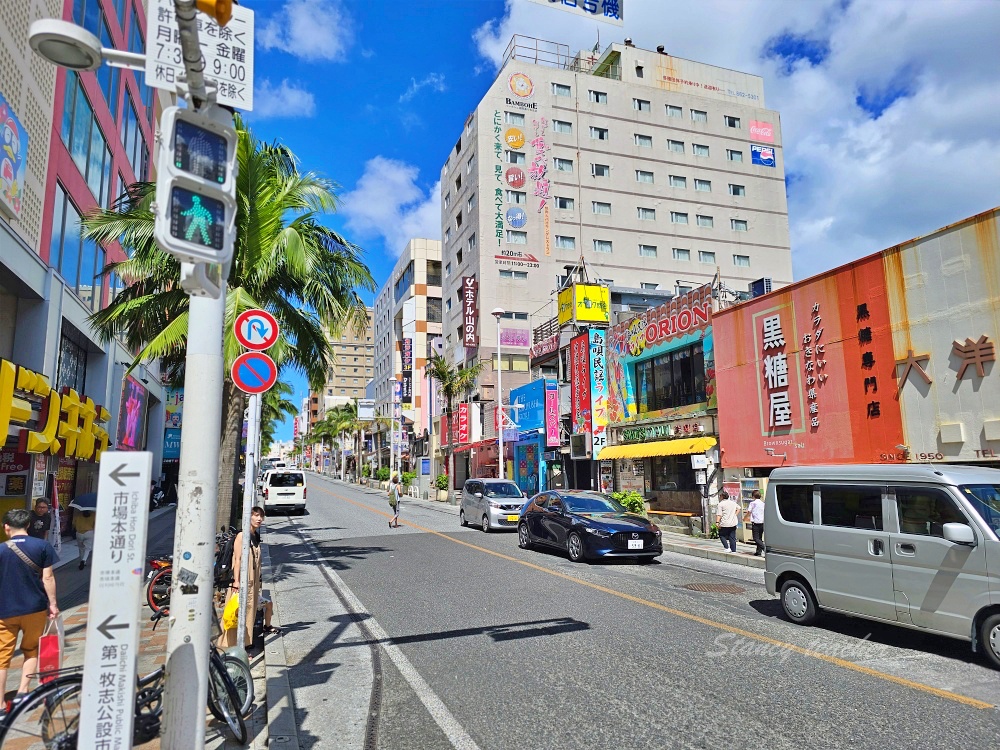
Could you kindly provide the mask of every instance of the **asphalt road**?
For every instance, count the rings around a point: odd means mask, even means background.
[[[451,508],[403,501],[401,529],[389,530],[386,498],[309,474],[307,515],[268,518],[267,531],[302,746],[384,749],[665,748],[965,748],[993,747],[1000,732],[1000,676],[961,642],[829,614],[814,628],[797,627],[782,618],[777,600],[767,595],[761,571],[669,553],[647,567],[626,563],[574,565],[561,555],[518,549],[516,534],[461,529]],[[732,593],[690,590],[689,584],[725,584]]]

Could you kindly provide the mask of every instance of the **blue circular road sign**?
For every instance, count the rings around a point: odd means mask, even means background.
[[[231,369],[231,376],[233,381],[240,390],[251,395],[263,393],[273,387],[277,379],[277,369],[275,363],[268,355],[261,352],[248,352],[238,356]]]

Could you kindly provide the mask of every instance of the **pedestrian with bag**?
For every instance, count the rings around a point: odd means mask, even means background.
[[[759,490],[753,490],[751,497],[751,501],[747,509],[746,516],[752,526],[753,539],[756,546],[756,550],[753,556],[761,556],[765,550],[765,546],[763,540],[764,518],[764,504]]]
[[[94,512],[87,510],[80,510],[74,507],[73,520],[73,527],[76,533],[76,537],[80,559],[78,567],[80,570],[84,569],[91,555],[93,548],[94,533],[96,521],[96,516]]]
[[[391,479],[388,491],[389,504],[393,511],[393,516],[389,523],[390,528],[399,528],[399,514],[401,502],[401,487],[399,475],[394,472]]]
[[[258,609],[263,609],[264,617],[264,632],[267,634],[279,632],[270,625],[273,608],[271,600],[262,600],[260,530],[265,518],[265,510],[259,506],[254,506],[251,511],[250,532],[247,536],[241,531],[235,537],[231,562],[233,579],[227,591],[225,610],[238,606],[239,587],[241,578],[242,546],[248,539],[250,544],[248,575],[246,618],[243,624],[245,631],[245,643],[248,649],[253,642],[253,627]],[[237,646],[239,619],[229,628],[225,629],[219,638],[217,644],[221,650]]]
[[[736,543],[736,533],[741,505],[731,499],[727,491],[723,490],[720,493],[720,501],[717,507],[716,521],[719,537],[727,554],[737,552]]]
[[[39,643],[48,619],[59,616],[53,567],[58,560],[57,553],[48,541],[29,536],[30,512],[23,509],[11,509],[3,516],[3,529],[8,539],[0,548],[0,690],[5,690],[8,670],[20,635],[24,658],[15,702],[29,692],[31,676],[37,672]],[[2,716],[6,701],[0,701],[0,714]]]

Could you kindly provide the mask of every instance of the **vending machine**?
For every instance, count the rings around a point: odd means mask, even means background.
[[[752,494],[754,490],[758,490],[762,498],[765,496],[768,478],[740,478],[740,493],[738,501],[741,503],[740,524],[737,531],[737,536],[740,541],[753,544],[752,529],[751,522],[742,520],[752,498]]]

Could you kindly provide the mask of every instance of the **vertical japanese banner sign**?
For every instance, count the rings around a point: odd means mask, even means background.
[[[590,433],[592,429],[590,394],[591,377],[589,369],[589,336],[586,332],[572,339],[570,343],[571,373],[571,396],[572,430],[573,434]]]
[[[458,443],[463,445],[468,443],[470,438],[470,405],[467,403],[460,403],[458,413]]]
[[[608,415],[606,371],[605,364],[605,331],[600,329],[591,329],[589,336],[590,393],[592,430],[592,459],[597,460],[603,447],[607,445],[607,435]]]
[[[413,353],[412,338],[404,338],[402,341],[402,388],[401,403],[406,404],[412,404],[412,375]]]
[[[757,319],[761,321],[761,358],[763,363],[764,389],[768,413],[767,434],[771,434],[791,431],[793,427],[793,408],[789,390],[789,369],[781,313],[780,309],[761,314]]]
[[[462,279],[463,319],[463,345],[467,348],[478,348],[479,339],[478,330],[479,323],[478,290],[479,286],[475,276],[467,276]]]
[[[547,447],[558,447],[560,444],[559,421],[559,404],[558,389],[555,383],[551,383],[551,387],[547,381],[545,393],[545,417],[546,443]]]

